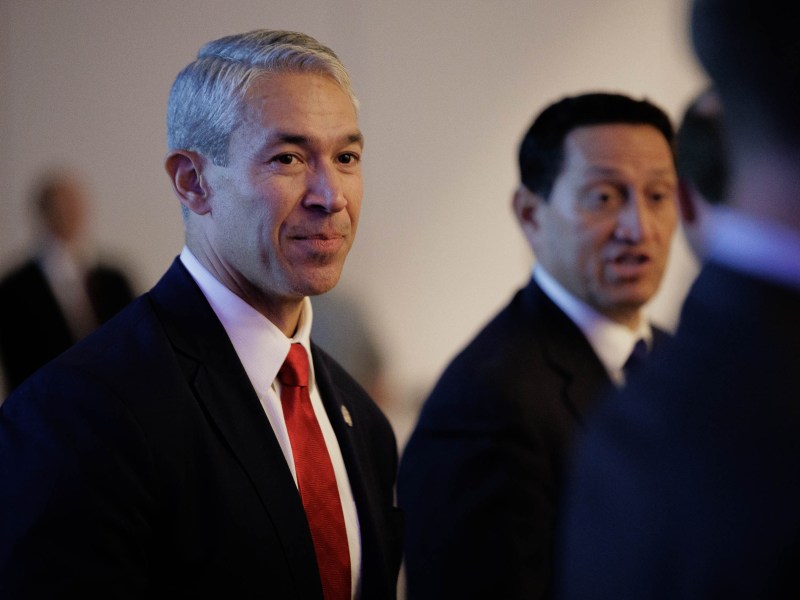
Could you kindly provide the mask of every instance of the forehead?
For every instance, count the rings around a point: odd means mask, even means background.
[[[305,124],[311,126],[325,124],[327,128],[339,125],[343,127],[354,127],[357,123],[356,110],[348,93],[330,76],[313,73],[276,73],[259,76],[249,87],[244,97],[242,116],[244,122],[250,125],[274,126],[279,125]]]
[[[606,171],[632,175],[659,174],[674,176],[675,169],[671,149],[666,139],[658,129],[650,125],[621,123],[586,126],[577,128],[566,136],[564,147],[564,171],[575,171],[589,173],[596,171]]]

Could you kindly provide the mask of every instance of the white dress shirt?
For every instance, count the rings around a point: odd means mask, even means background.
[[[280,384],[276,378],[279,370],[288,354],[292,343],[302,343],[309,357],[309,390],[312,406],[321,429],[333,466],[343,510],[351,562],[351,589],[353,599],[358,598],[361,553],[360,536],[357,512],[341,451],[315,382],[314,368],[310,350],[310,334],[312,322],[311,300],[305,297],[297,330],[293,338],[287,338],[274,324],[216,279],[197,259],[188,248],[184,247],[180,255],[180,259],[198,285],[222,324],[257,394],[297,484],[295,469],[291,445],[280,399]]]
[[[91,261],[89,256],[79,256],[56,238],[47,236],[43,241],[38,260],[45,278],[66,320],[74,339],[79,340],[90,333],[99,325],[91,304],[86,284],[86,279]]]
[[[537,264],[533,271],[533,278],[540,287],[555,304],[572,320],[585,336],[615,385],[620,386],[625,382],[623,367],[638,340],[643,339],[651,348],[653,334],[649,323],[643,316],[637,330],[633,330],[604,316],[570,293],[541,266]]]

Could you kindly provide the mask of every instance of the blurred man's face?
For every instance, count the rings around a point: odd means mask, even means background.
[[[76,179],[64,177],[54,184],[50,194],[40,207],[43,225],[53,236],[65,243],[79,242],[85,235],[88,222],[88,210],[87,193],[83,185]]]
[[[548,200],[536,203],[534,223],[524,227],[539,263],[574,295],[602,314],[633,327],[638,323],[640,309],[657,291],[666,267],[672,237],[677,221],[676,196],[676,176],[672,154],[665,138],[656,128],[648,125],[612,124],[577,128],[566,137],[564,166],[555,183]]]

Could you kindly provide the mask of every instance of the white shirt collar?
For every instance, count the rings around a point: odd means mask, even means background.
[[[718,207],[710,216],[705,240],[709,258],[720,264],[785,285],[800,289],[800,233],[784,225],[773,221],[761,220],[748,216],[729,208]]]
[[[622,368],[630,355],[636,342],[640,339],[644,339],[648,346],[652,345],[652,330],[648,321],[643,317],[637,330],[633,331],[627,327],[604,316],[573,295],[541,266],[537,264],[533,272],[533,279],[547,295],[576,325],[582,332],[614,382],[618,384],[623,383]]]
[[[48,280],[54,283],[56,287],[63,282],[79,281],[83,276],[97,262],[94,253],[87,247],[81,247],[69,246],[51,234],[44,234],[39,242],[39,248],[37,254],[40,265]]]
[[[287,338],[280,329],[255,309],[221,283],[202,265],[188,248],[184,246],[179,258],[195,280],[222,324],[254,388],[261,394],[271,387],[283,362],[288,354],[291,344],[297,342],[303,344],[309,356],[310,369],[309,386],[314,387],[314,372],[310,349],[310,334],[313,314],[309,297],[304,298],[298,328],[293,338]]]

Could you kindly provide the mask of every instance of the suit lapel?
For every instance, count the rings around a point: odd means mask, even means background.
[[[222,326],[203,295],[181,263],[176,259],[169,271],[150,293],[150,297],[168,335],[175,347],[186,379],[197,399],[250,479],[283,544],[288,565],[294,576],[300,597],[322,597],[313,545],[299,494],[286,461],[256,394]],[[306,536],[297,534],[306,530]]]
[[[383,530],[379,523],[380,519],[374,508],[381,505],[381,499],[374,496],[374,490],[379,489],[379,484],[371,478],[370,470],[364,467],[363,457],[369,457],[369,449],[362,443],[365,433],[363,428],[370,425],[359,420],[360,413],[354,405],[348,406],[350,399],[337,383],[329,367],[331,359],[312,343],[312,353],[317,384],[330,421],[336,435],[345,465],[358,515],[361,541],[362,579],[361,583],[362,597],[384,597],[385,593],[375,575],[384,572],[380,564],[384,558],[383,553],[384,540],[378,539]]]
[[[540,340],[545,358],[560,376],[563,384],[563,401],[580,423],[602,389],[613,385],[605,369],[586,338],[577,326],[545,293],[532,279],[524,293],[524,303],[533,321],[536,339]]]

